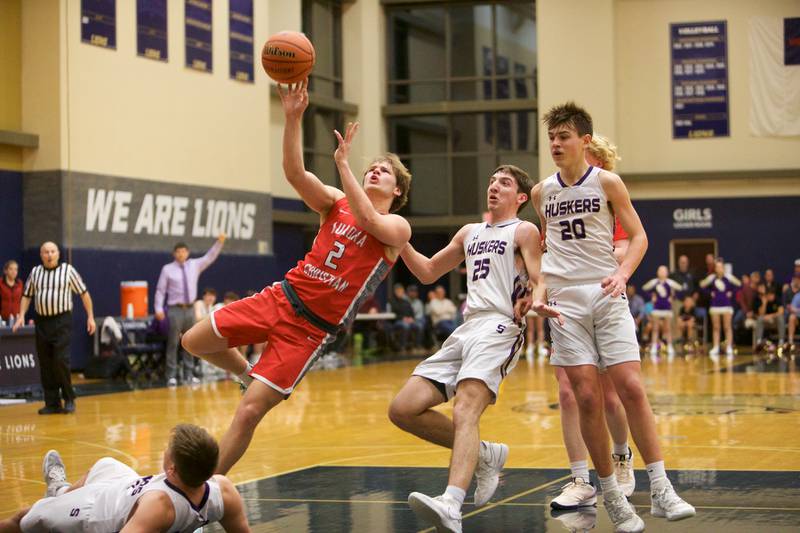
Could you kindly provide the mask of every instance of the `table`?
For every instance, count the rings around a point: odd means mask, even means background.
[[[19,328],[16,332],[12,332],[11,327],[0,327],[0,395],[39,391],[41,390],[41,381],[38,356],[36,352],[35,333],[35,326],[27,325]]]
[[[149,324],[152,316],[140,318],[131,319],[120,317],[112,317],[121,328],[122,338],[117,347],[117,352],[126,358],[129,366],[127,379],[135,385],[150,385],[153,381],[163,378],[163,368],[165,360],[165,341],[154,339],[149,334]],[[105,317],[98,317],[96,320],[98,327],[94,337],[94,356],[100,356],[100,340],[102,327]]]

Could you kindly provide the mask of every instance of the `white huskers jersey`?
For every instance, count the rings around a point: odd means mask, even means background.
[[[486,223],[472,224],[464,242],[464,248],[467,270],[467,300],[465,318],[476,313],[491,311],[500,313],[513,319],[515,301],[526,291],[528,278],[524,265],[519,270],[515,258],[516,251],[514,238],[516,230],[521,221],[517,218],[492,225]]]
[[[542,272],[546,286],[555,288],[595,283],[614,273],[618,266],[613,254],[614,217],[599,178],[600,169],[590,166],[586,173],[576,184],[570,187],[563,183],[559,173],[550,176],[543,183],[541,190],[541,203],[539,207],[546,220],[546,252],[542,257]]]

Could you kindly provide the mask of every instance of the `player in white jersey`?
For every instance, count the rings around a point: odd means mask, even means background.
[[[643,531],[644,524],[618,487],[612,464],[603,409],[598,367],[605,367],[624,405],[634,440],[646,463],[651,489],[651,514],[674,520],[695,515],[695,509],[678,497],[666,475],[652,411],[642,383],[640,360],[633,319],[625,299],[621,298],[628,280],[640,262],[647,248],[647,238],[624,184],[616,174],[590,166],[585,160],[585,150],[592,137],[592,121],[588,113],[573,103],[553,107],[543,118],[549,134],[551,156],[560,171],[535,185],[530,195],[546,233],[547,251],[542,260],[543,284],[538,287],[533,299],[535,305],[545,301],[560,311],[565,324],[551,322],[553,345],[551,364],[564,367],[578,402],[581,433],[600,479],[605,505],[616,531]],[[613,237],[615,214],[630,237],[628,249],[620,265],[614,258]]]
[[[110,457],[101,458],[75,485],[67,483],[64,465],[58,453],[53,449],[46,454],[43,465],[43,472],[47,486],[46,497],[8,520],[0,522],[0,533],[15,532],[103,533],[164,532],[177,533],[192,532],[206,524],[218,521],[227,532],[246,533],[250,531],[244,512],[242,499],[235,487],[224,475],[212,475],[218,460],[218,444],[204,429],[188,424],[175,426],[163,459],[164,473],[143,477],[126,465]]]
[[[478,480],[474,497],[475,505],[482,506],[488,502],[497,487],[499,475],[507,458],[508,448],[505,444],[491,443],[479,439],[479,420],[486,407],[495,401],[501,381],[514,368],[523,339],[523,327],[514,302],[527,291],[528,277],[537,282],[541,255],[538,230],[533,224],[518,220],[517,213],[530,201],[527,192],[532,184],[527,173],[511,164],[497,167],[490,178],[487,193],[489,221],[462,227],[447,246],[429,259],[408,245],[400,255],[410,270],[422,283],[430,284],[455,268],[466,259],[468,292],[465,321],[447,340],[439,351],[418,365],[390,406],[389,417],[398,427],[432,443],[452,449],[448,485],[444,494],[434,498],[415,492],[409,496],[409,504],[419,517],[435,525],[439,531],[461,531],[461,507],[474,472]],[[454,397],[453,420],[432,408]],[[556,317],[556,312],[541,303],[534,311]]]

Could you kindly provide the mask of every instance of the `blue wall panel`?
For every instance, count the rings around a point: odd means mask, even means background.
[[[22,258],[23,238],[22,193],[22,172],[0,171],[0,267],[7,259],[14,259],[21,263]],[[25,269],[23,264],[21,273],[26,274],[29,268]]]

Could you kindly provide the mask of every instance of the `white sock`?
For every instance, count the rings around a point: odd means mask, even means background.
[[[664,462],[663,460],[652,463],[646,465],[646,469],[649,477],[651,490],[662,488],[668,481],[665,470]]]
[[[619,491],[619,489],[615,475],[612,473],[611,475],[605,478],[599,477],[600,484],[604,497],[609,494],[613,491]]]
[[[619,444],[615,442],[613,444],[613,454],[627,457],[629,451],[629,447],[627,441],[623,442],[625,443]]]
[[[570,462],[570,468],[573,478],[577,478],[579,477],[588,483],[590,480],[589,476],[588,463],[587,459],[580,461]]]
[[[453,485],[448,485],[444,493],[455,499],[458,504],[460,509],[463,504],[466,494],[465,490]]]
[[[65,493],[71,486],[71,484],[67,483],[56,489],[55,494],[55,496],[59,496]]]

